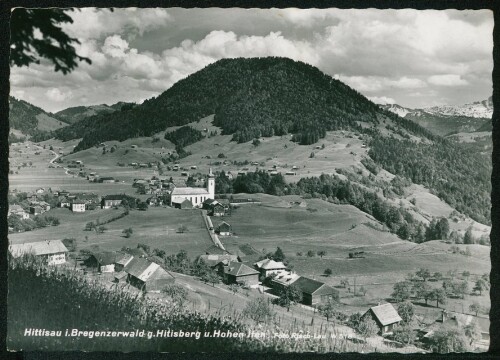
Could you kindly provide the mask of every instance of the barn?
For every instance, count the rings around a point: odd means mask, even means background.
[[[371,308],[362,316],[371,316],[378,326],[382,335],[390,334],[394,329],[402,320],[402,319],[392,304],[386,303]]]
[[[123,270],[127,275],[127,282],[138,289],[147,292],[159,292],[166,286],[175,282],[174,276],[159,265],[143,258],[134,258]]]
[[[191,201],[186,199],[180,202],[172,202],[172,206],[179,209],[192,209],[193,207],[193,205]]]
[[[217,226],[216,232],[222,236],[230,236],[232,233],[231,225],[224,221]]]
[[[230,262],[228,265],[223,267],[223,273],[224,281],[228,284],[234,284],[232,283],[240,284],[244,284],[250,286],[259,284],[259,272],[244,264],[239,262]]]
[[[102,273],[109,273],[115,271],[115,263],[118,256],[116,252],[111,252],[99,252],[93,253],[84,261],[84,265],[88,268],[92,269],[97,272]]]
[[[321,303],[325,303],[330,298],[337,300],[339,299],[339,292],[331,287],[322,282],[301,276],[296,280],[292,283],[300,289],[303,295],[302,303],[312,306],[317,305]]]

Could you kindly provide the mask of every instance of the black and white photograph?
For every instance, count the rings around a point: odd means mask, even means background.
[[[484,353],[490,348],[490,262],[493,84],[493,11],[487,10],[208,8],[18,8],[11,10],[9,119],[7,350],[12,351],[77,351],[247,353]]]

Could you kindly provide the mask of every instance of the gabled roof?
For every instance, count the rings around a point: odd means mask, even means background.
[[[284,285],[289,285],[293,283],[298,279],[300,278],[300,275],[290,272],[285,272],[287,273],[282,273],[273,278],[271,281],[274,282]]]
[[[229,252],[218,247],[214,245],[212,245],[206,249],[205,252],[208,255],[215,254],[213,255],[224,254],[229,254]]]
[[[43,241],[35,242],[20,244],[13,244],[9,246],[9,251],[14,258],[19,257],[25,254],[42,255],[46,255],[64,252],[68,252],[68,250],[60,240],[52,240],[48,241]]]
[[[333,289],[327,285],[322,282],[301,276],[295,282],[294,280],[294,285],[295,285],[304,293],[312,295],[316,293],[321,290],[329,290],[326,292],[334,293],[337,291]]]
[[[383,327],[384,326],[391,324],[402,321],[402,319],[392,304],[388,303],[380,305],[370,308],[370,310],[380,323]]]
[[[244,276],[248,275],[259,274],[259,272],[246,265],[242,263],[236,262],[230,262],[227,267],[226,265],[224,268],[224,273],[229,275],[238,276]]]
[[[24,210],[20,205],[14,204],[16,205],[9,205],[9,212],[24,212]]]
[[[225,227],[226,228],[231,228],[231,225],[224,221],[222,221],[222,222],[218,224],[217,228]]]
[[[162,277],[174,277],[169,272],[160,267],[160,265],[143,258],[133,258],[129,263],[124,269],[125,272],[131,275],[144,282],[146,282],[151,278],[153,274],[157,273],[155,278]]]
[[[114,264],[118,256],[119,255],[115,252],[107,251],[109,252],[97,252],[92,254],[91,256],[93,256],[101,266],[104,266]]]
[[[206,199],[203,203],[207,205],[214,205],[214,204],[218,203],[218,201],[210,198],[208,199]]]
[[[105,195],[107,196],[103,197],[103,200],[122,200],[126,198],[126,195],[122,194],[113,194],[111,195]]]
[[[286,269],[286,264],[285,266],[283,262],[277,262],[271,259],[263,259],[263,260],[256,262],[254,265],[261,269],[267,270],[274,269]]]
[[[209,193],[206,189],[202,188],[188,187],[175,187],[172,191],[172,195],[209,195]]]
[[[214,254],[212,255],[202,255],[199,257],[199,261],[202,261],[207,265],[211,267],[216,265],[221,262],[237,262],[239,258],[235,255],[225,254]]]
[[[118,254],[115,263],[124,266],[129,263],[128,262],[134,258],[134,256],[130,254]]]

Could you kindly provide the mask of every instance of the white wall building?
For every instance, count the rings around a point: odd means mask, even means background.
[[[211,169],[210,169],[207,182],[207,188],[187,187],[176,187],[172,190],[171,197],[171,201],[170,205],[179,204],[186,200],[191,201],[194,207],[201,207],[204,201],[208,199],[214,199],[215,195],[215,178],[213,174]]]
[[[66,262],[66,255],[68,250],[60,240],[51,240],[49,241],[43,241],[19,244],[13,244],[9,246],[9,251],[11,255],[15,258],[20,257],[25,254],[31,254],[35,256],[44,258],[47,262],[48,265],[54,265],[61,264]]]

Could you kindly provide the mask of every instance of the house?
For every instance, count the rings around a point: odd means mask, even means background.
[[[369,309],[363,316],[371,316],[378,326],[382,335],[384,335],[392,333],[394,329],[402,320],[402,319],[391,303],[387,303],[375,306]]]
[[[189,200],[193,206],[197,207],[201,207],[204,201],[208,199],[214,199],[215,195],[215,178],[213,174],[211,168],[208,175],[207,188],[185,187],[176,187],[172,190],[171,197],[171,207],[173,203],[180,204],[185,200]]]
[[[172,202],[172,204],[175,208],[182,209],[192,209],[193,207],[193,205],[191,201],[187,199],[186,199],[179,203],[175,202]]]
[[[217,226],[216,233],[217,233],[222,236],[230,236],[232,233],[231,225],[224,221]]]
[[[489,329],[489,320],[483,318],[465,314],[450,312],[450,313],[445,310],[442,310],[440,318],[435,321],[423,329],[419,330],[419,337],[422,342],[427,342],[431,340],[436,331],[443,328],[458,328],[462,329],[473,322],[477,322],[481,331],[481,340],[487,342],[490,340]]]
[[[118,255],[116,252],[99,252],[91,254],[89,258],[85,260],[84,264],[87,268],[91,268],[100,273],[107,273],[115,271],[115,263],[117,259]]]
[[[295,282],[295,281],[301,276],[292,271],[285,271],[287,272],[282,272],[278,274],[273,278],[272,278],[270,282],[270,286],[274,289],[279,292],[279,291],[284,289]]]
[[[8,214],[9,217],[12,214],[19,216],[22,219],[27,219],[29,218],[29,214],[19,205],[9,205]]]
[[[296,286],[301,290],[303,296],[302,299],[302,303],[306,305],[314,306],[326,302],[329,298],[337,300],[339,299],[339,291],[329,286],[322,282],[301,276],[296,280],[292,283]]]
[[[31,205],[30,208],[30,214],[35,215],[35,216],[41,214],[45,212],[45,211],[41,206],[37,205]]]
[[[238,262],[238,258],[237,255],[227,254],[219,254],[215,255],[200,255],[198,259],[198,262],[202,262],[206,264],[208,266],[212,268],[216,267],[217,265],[221,263],[228,266],[229,262]]]
[[[267,277],[271,275],[272,274],[278,274],[286,271],[286,265],[282,262],[277,262],[271,259],[264,259],[254,263],[254,267],[256,267],[259,271],[263,277]]]
[[[71,211],[74,212],[85,212],[86,208],[86,205],[84,201],[73,201],[71,204]]]
[[[250,286],[259,284],[259,272],[244,264],[239,262],[231,262],[226,266],[224,266],[222,270],[224,281],[228,284],[236,283],[237,284],[244,284]]]
[[[43,188],[39,188],[34,191],[38,194],[43,194],[45,191],[45,189]]]
[[[71,204],[71,201],[65,196],[59,196],[58,199],[59,207],[64,208],[70,208]]]
[[[125,267],[123,271],[127,274],[127,282],[138,289],[147,292],[159,292],[166,286],[175,282],[174,276],[159,265],[143,258],[133,258]]]
[[[114,266],[115,272],[120,272],[124,270],[125,266],[127,266],[134,257],[134,256],[130,254],[125,253],[123,254],[119,254],[116,258]]]
[[[98,182],[101,183],[114,183],[115,181],[116,180],[112,177],[103,177],[99,178]]]
[[[31,254],[37,257],[41,258],[49,265],[56,265],[61,264],[66,262],[66,257],[68,250],[60,240],[47,240],[43,241],[18,244],[13,244],[9,246],[9,251],[11,255],[15,258],[20,257],[25,254]]]
[[[101,199],[101,208],[103,209],[107,209],[115,206],[119,206],[122,202],[125,197],[126,196],[122,195],[118,194],[119,195],[108,195]]]
[[[203,208],[208,210],[209,215],[212,216],[224,216],[225,214],[225,206],[218,201],[213,199],[208,199],[203,202]]]

